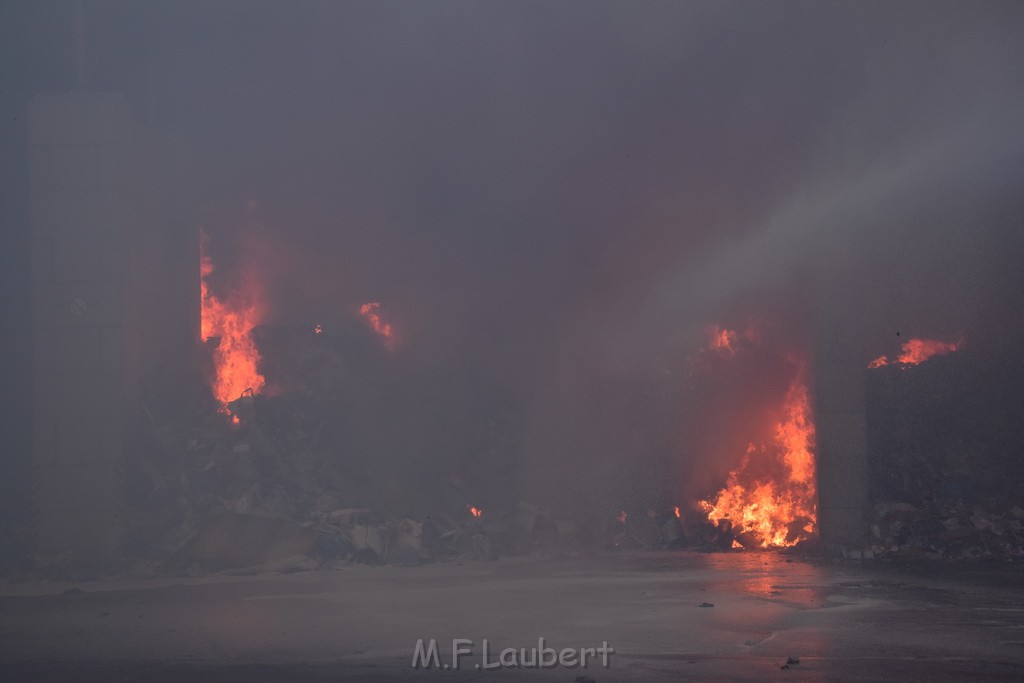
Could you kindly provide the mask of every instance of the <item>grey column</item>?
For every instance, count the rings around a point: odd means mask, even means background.
[[[856,317],[850,308],[838,307],[836,298],[824,304],[819,317],[814,369],[815,382],[814,393],[818,462],[819,522],[822,541],[828,545],[861,548],[867,541],[868,472],[865,412],[865,366],[862,337]]]
[[[34,420],[33,431],[34,495],[37,550],[45,554],[69,554],[80,561],[101,561],[114,557],[119,544],[126,400],[133,392],[125,362],[133,331],[124,312],[128,219],[124,193],[132,124],[129,106],[116,94],[80,93],[37,95],[29,106],[30,192],[32,240]]]

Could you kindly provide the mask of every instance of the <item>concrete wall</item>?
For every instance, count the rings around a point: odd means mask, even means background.
[[[116,558],[124,529],[125,473],[145,458],[155,457],[145,448],[143,402],[160,400],[154,394],[179,389],[192,362],[198,328],[198,227],[189,181],[190,148],[185,141],[136,126],[130,105],[117,94],[79,92],[35,95],[29,105],[29,164],[32,255],[33,423],[33,493],[37,551],[49,555],[67,554],[88,563]]]
[[[135,392],[125,350],[132,345],[134,331],[124,313],[126,236],[130,224],[125,197],[132,119],[128,105],[116,95],[83,94],[37,95],[29,105],[29,161],[33,291],[33,415],[34,498],[38,551],[48,554],[72,553],[82,559],[106,559],[116,553],[120,526],[126,402]]]
[[[844,316],[843,310],[828,310],[821,316],[816,348],[814,369],[815,383],[814,393],[818,462],[819,517],[821,540],[828,545],[861,548],[867,541],[868,470],[865,397],[865,366],[862,337],[855,320]]]

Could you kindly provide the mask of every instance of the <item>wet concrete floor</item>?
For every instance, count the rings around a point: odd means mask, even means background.
[[[956,569],[933,564],[906,569],[849,564],[812,563],[772,552],[709,554],[681,552],[511,559],[407,568],[354,566],[336,570],[270,576],[79,583],[0,584],[0,679],[15,681],[466,681],[536,680],[540,681],[811,680],[1024,680],[1024,575],[1019,567]],[[607,668],[588,651],[588,667],[476,668],[499,663],[503,648],[524,649],[527,664],[541,636],[552,650],[611,647]],[[439,668],[411,667],[418,639],[437,641]],[[458,670],[452,668],[453,639],[472,640]]]

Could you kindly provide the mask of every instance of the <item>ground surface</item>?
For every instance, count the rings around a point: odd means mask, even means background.
[[[283,576],[76,584],[82,593],[63,594],[70,584],[8,584],[0,586],[0,680],[130,681],[473,680],[533,680],[573,682],[582,675],[599,682],[663,680],[903,680],[1024,679],[1024,576],[1019,572],[920,568],[909,572],[856,566],[818,566],[774,553],[664,553],[563,558],[517,558],[490,563],[442,564],[414,568],[360,567]],[[555,648],[612,646],[610,667],[477,671],[484,637],[494,650],[535,646],[540,635]],[[438,640],[442,662],[450,663],[452,638],[473,639],[474,654],[463,659],[459,671],[411,669],[413,646],[418,638]],[[788,656],[801,662],[781,669]]]

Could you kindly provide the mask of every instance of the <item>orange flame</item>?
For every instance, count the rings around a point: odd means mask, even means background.
[[[948,354],[959,350],[962,342],[946,342],[938,340],[919,339],[913,338],[904,343],[901,348],[902,352],[893,363],[907,367],[917,365],[933,357]],[[890,362],[887,356],[883,355],[870,362],[867,367],[871,369],[887,366]]]
[[[735,349],[734,345],[738,337],[737,332],[715,325],[710,328],[709,333],[710,338],[709,343],[709,349],[729,355],[735,353]]]
[[[323,334],[323,330],[320,324],[316,324],[314,328],[315,335],[319,335]]]
[[[394,339],[393,330],[391,324],[384,321],[379,312],[382,305],[377,302],[370,302],[362,305],[359,310],[359,314],[367,320],[376,334],[381,337],[386,348],[393,349],[394,345]]]
[[[814,446],[815,429],[811,413],[808,391],[802,380],[798,378],[791,385],[784,399],[781,419],[776,423],[771,447],[759,447],[751,444],[739,468],[730,474],[726,487],[720,490],[714,502],[701,501],[701,507],[717,527],[727,520],[735,531],[753,537],[760,547],[790,547],[808,538],[814,533],[817,519]],[[767,481],[751,473],[751,463],[755,460],[762,465],[770,458],[783,475]]]
[[[482,510],[474,506],[467,505],[467,509],[473,517],[480,518],[483,514]]]
[[[888,365],[888,358],[884,355],[882,355],[870,362],[867,367],[870,369],[874,369]]]
[[[674,509],[674,513],[676,517],[677,518],[681,518],[681,511],[679,506],[675,506]]]
[[[243,295],[235,291],[226,299],[219,298],[210,291],[207,279],[215,269],[212,260],[207,253],[207,236],[204,230],[201,234],[201,337],[204,342],[215,337],[220,339],[213,353],[215,372],[211,389],[215,398],[221,403],[221,411],[227,413],[227,404],[247,393],[257,394],[264,388],[265,380],[257,369],[261,359],[252,336],[253,329],[259,322],[260,315],[256,288],[251,285]],[[237,415],[232,421],[237,422]]]
[[[959,343],[945,342],[934,340],[911,339],[902,346],[902,353],[898,359],[901,364],[916,365],[934,356],[943,355],[957,351],[959,347]]]

